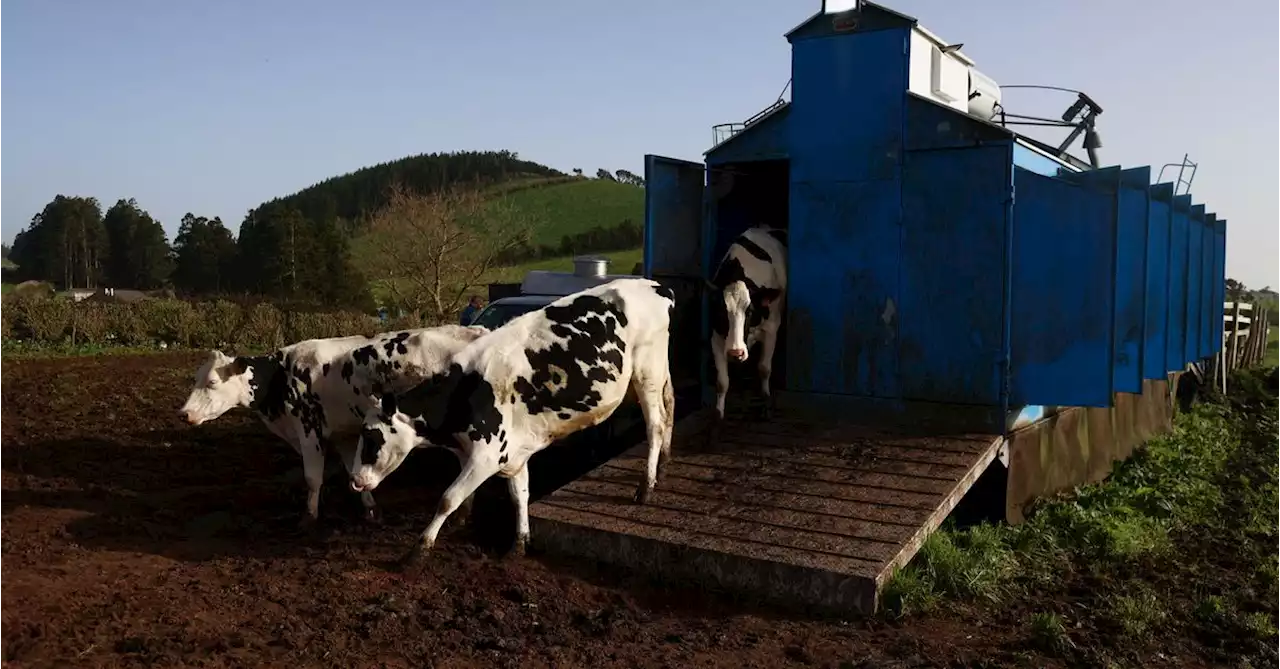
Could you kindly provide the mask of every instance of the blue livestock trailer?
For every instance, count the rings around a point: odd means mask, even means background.
[[[696,285],[711,274],[732,238],[755,222],[789,228],[791,265],[788,298],[785,393],[801,403],[913,415],[921,403],[975,407],[975,416],[1006,428],[1028,406],[1111,406],[1114,392],[1141,393],[1143,379],[1160,379],[1216,352],[1217,340],[1210,322],[1222,309],[1212,298],[1222,281],[1223,222],[1185,195],[1173,197],[1172,184],[1152,184],[1150,167],[1094,169],[1044,151],[1041,144],[964,108],[967,95],[955,95],[951,104],[912,88],[915,20],[864,2],[859,23],[838,28],[830,16],[817,16],[789,33],[793,56],[793,97],[707,152],[705,164],[647,156],[646,273]],[[1156,318],[1148,303],[1169,305],[1170,319]],[[1143,363],[1164,352],[1163,364]]]
[[[1090,135],[1099,106],[1082,94],[1078,106],[1089,162],[1016,132],[1005,124],[1000,89],[959,50],[900,13],[865,1],[852,11],[816,14],[786,34],[792,53],[791,100],[776,102],[746,122],[722,128],[701,162],[647,155],[644,273],[674,288],[681,303],[672,349],[693,353],[673,365],[696,365],[705,403],[712,399],[706,283],[733,238],[752,225],[764,224],[789,230],[789,277],[783,333],[773,366],[780,419],[728,425],[720,448],[689,437],[693,418],[677,427],[676,456],[649,509],[620,501],[643,460],[621,458],[541,502],[535,514],[545,547],[702,579],[812,606],[874,610],[880,587],[983,476],[996,472],[1005,517],[1016,522],[1030,498],[1101,477],[1143,440],[1171,426],[1170,378],[1220,349],[1226,222],[1168,182],[1153,184],[1151,167],[1101,167]]]

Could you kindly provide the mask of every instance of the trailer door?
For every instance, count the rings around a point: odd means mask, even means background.
[[[701,345],[706,335],[704,300],[704,221],[706,171],[703,164],[646,154],[644,176],[646,185],[643,266],[644,275],[674,290],[676,302],[671,324],[671,356],[672,372],[677,384],[698,384],[703,382],[706,347]]]

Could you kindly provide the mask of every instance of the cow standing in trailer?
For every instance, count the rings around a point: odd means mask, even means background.
[[[389,390],[404,390],[446,369],[451,355],[489,331],[483,327],[446,326],[387,333],[371,338],[360,336],[305,340],[260,357],[232,357],[214,349],[195,375],[195,386],[179,412],[192,426],[205,423],[238,406],[252,409],[272,432],[289,443],[303,458],[303,469],[309,492],[303,526],[311,525],[317,519],[326,448],[338,435],[337,448],[345,466],[350,470],[350,455],[367,409],[377,410],[369,396]],[[377,520],[379,513],[371,493],[361,495],[367,519]]]
[[[712,330],[711,345],[716,372],[716,409],[718,419],[724,419],[725,400],[729,385],[727,359],[745,363],[751,346],[758,342],[763,344],[758,369],[764,401],[763,414],[767,419],[771,414],[770,382],[773,356],[784,312],[787,281],[787,259],[786,232],[780,229],[765,227],[752,227],[738,236],[725,253],[709,285],[712,291],[709,305]]]
[[[462,471],[442,496],[433,519],[405,561],[411,563],[432,548],[446,519],[494,473],[506,478],[517,513],[516,554],[523,554],[528,538],[529,458],[557,440],[606,420],[626,398],[638,398],[647,426],[648,458],[645,480],[637,487],[636,502],[645,504],[669,455],[674,417],[674,396],[668,358],[670,313],[674,305],[673,292],[653,280],[620,279],[558,299],[539,310],[523,314],[457,353],[449,370],[402,394],[383,394],[380,413],[370,412],[356,450],[351,485],[360,493],[374,489],[417,445],[453,443],[462,458]]]

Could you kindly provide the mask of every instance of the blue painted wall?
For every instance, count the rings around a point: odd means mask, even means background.
[[[1184,344],[1184,358],[1188,363],[1200,360],[1199,347],[1199,338],[1204,319],[1202,293],[1205,287],[1202,259],[1204,254],[1203,237],[1205,206],[1201,204],[1192,205],[1188,219],[1187,240],[1187,286],[1186,307],[1187,317]]]
[[[1217,316],[1214,322],[1219,325],[1213,329],[1213,351],[1221,350],[1225,339],[1224,326],[1224,311],[1226,300],[1226,219],[1214,219],[1213,224],[1213,280],[1218,295],[1213,301],[1217,306]]]
[[[1012,193],[1011,142],[973,148],[915,151],[906,154],[903,185],[902,264],[900,291],[899,366],[903,398],[963,404],[1000,405],[1005,358],[1005,261],[1008,251],[1008,212]]]
[[[1169,317],[1169,281],[1170,234],[1174,185],[1170,183],[1163,183],[1150,186],[1150,203],[1148,215],[1146,322],[1146,341],[1143,365],[1143,376],[1147,379],[1163,379],[1167,377],[1166,351]]]
[[[1117,205],[1116,266],[1113,387],[1116,392],[1142,393],[1142,364],[1145,352],[1147,243],[1150,203],[1148,190],[1151,178],[1151,168],[1146,166],[1121,171]]]
[[[1212,355],[1212,332],[1214,325],[1213,301],[1216,294],[1214,287],[1214,249],[1213,226],[1217,216],[1213,213],[1205,213],[1200,232],[1201,262],[1200,323],[1197,350],[1197,357],[1203,359]],[[1220,304],[1217,311],[1221,311]]]
[[[1110,406],[1112,389],[1115,224],[1115,196],[1103,186],[1107,180],[1099,176],[1075,182],[1041,175],[1016,167],[1012,264],[1010,405]]]
[[[1188,360],[1185,354],[1187,323],[1187,312],[1188,274],[1187,270],[1189,227],[1189,216],[1191,199],[1190,195],[1177,195],[1173,199],[1170,247],[1169,298],[1168,335],[1166,341],[1166,370],[1177,371],[1184,369]]]
[[[898,292],[902,198],[900,177],[909,30],[902,27],[864,33],[792,38],[793,95],[789,122],[791,187],[789,244],[791,257],[788,296],[787,388],[792,391],[896,398],[900,396],[897,364]]]

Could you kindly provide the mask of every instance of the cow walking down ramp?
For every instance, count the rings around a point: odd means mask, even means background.
[[[272,432],[286,441],[301,455],[308,493],[304,526],[316,521],[327,445],[334,444],[346,468],[350,469],[352,451],[366,411],[377,407],[369,397],[377,392],[404,390],[446,369],[451,355],[489,331],[483,327],[446,326],[386,333],[371,338],[360,336],[304,340],[262,356],[229,356],[215,349],[195,374],[195,385],[180,411],[189,424],[198,425],[215,419],[234,407],[251,408]],[[371,493],[360,494],[368,519],[377,520],[379,513]]]
[[[712,330],[711,345],[716,372],[716,409],[718,418],[724,419],[726,394],[729,388],[728,359],[745,363],[750,348],[757,342],[762,343],[762,352],[757,366],[763,400],[763,417],[768,418],[771,412],[770,383],[773,357],[784,312],[787,281],[787,252],[785,231],[767,227],[755,227],[747,230],[734,240],[721,261],[710,284],[711,293],[709,306]]]
[[[670,312],[675,302],[670,290],[649,279],[619,279],[559,299],[540,309],[520,316],[457,352],[449,369],[407,392],[381,395],[381,413],[369,413],[356,451],[351,481],[353,489],[367,493],[398,467],[414,446],[451,443],[462,455],[462,471],[444,493],[432,520],[404,561],[410,564],[433,546],[446,519],[494,473],[507,479],[518,517],[514,552],[522,555],[529,537],[529,458],[557,440],[606,420],[628,396],[638,400],[646,421],[648,448],[643,478],[632,500],[644,503],[654,488],[661,466],[669,456],[674,409],[674,397],[668,359]]]

